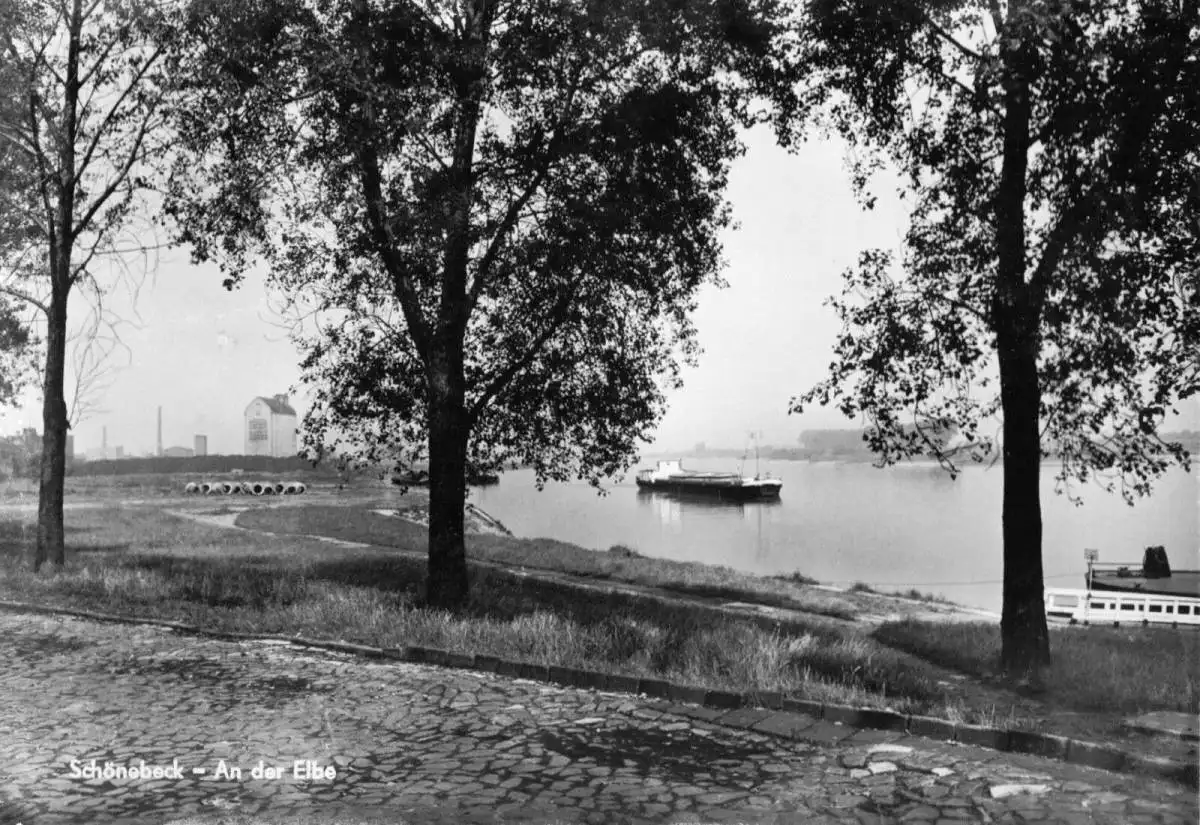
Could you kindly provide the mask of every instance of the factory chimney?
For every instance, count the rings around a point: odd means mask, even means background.
[[[163,455],[162,438],[162,407],[159,405],[157,413],[157,448],[156,455],[160,457]]]

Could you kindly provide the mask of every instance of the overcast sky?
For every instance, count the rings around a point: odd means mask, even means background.
[[[768,130],[750,135],[748,153],[734,164],[729,194],[740,229],[725,236],[728,288],[704,290],[695,317],[704,351],[698,367],[685,371],[685,387],[671,397],[671,408],[658,431],[657,449],[684,449],[702,440],[710,446],[745,447],[748,431],[763,431],[763,443],[792,444],[805,428],[856,426],[831,410],[817,410],[799,417],[786,414],[789,398],[822,378],[831,358],[838,322],[822,300],[840,291],[840,275],[864,247],[897,245],[905,228],[904,211],[886,181],[876,187],[881,200],[873,212],[862,212],[852,197],[839,144],[812,141],[791,155],[776,147]],[[224,291],[216,267],[191,267],[184,251],[166,252],[138,297],[136,327],[125,327],[122,336],[130,351],[115,358],[110,388],[97,401],[102,409],[77,425],[74,448],[81,453],[99,448],[105,426],[109,446],[123,445],[128,455],[154,450],[157,406],[163,406],[163,447],[192,445],[193,434],[207,434],[210,453],[242,452],[243,410],[255,396],[288,392],[298,381],[297,356],[283,330],[274,325],[271,304],[260,273],[253,273],[235,293]],[[10,433],[26,425],[41,430],[40,405],[31,392],[25,405],[0,417],[0,432]],[[1191,403],[1178,426],[1200,430],[1200,403]],[[305,397],[293,395],[294,405],[304,413]],[[113,306],[120,311],[125,299],[117,298]]]

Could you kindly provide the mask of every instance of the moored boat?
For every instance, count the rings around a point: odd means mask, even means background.
[[[1200,599],[1200,570],[1172,570],[1164,547],[1160,546],[1146,547],[1141,567],[1133,563],[1106,563],[1090,560],[1086,583],[1087,589],[1095,591],[1110,591],[1151,594]]]
[[[779,498],[783,484],[780,479],[766,478],[759,476],[745,477],[736,473],[695,471],[683,468],[681,460],[658,461],[655,470],[646,469],[639,471],[635,479],[639,488],[677,493],[691,493],[731,500],[743,501]]]
[[[1123,563],[1099,563],[1096,550],[1087,550],[1088,570],[1085,580],[1086,589],[1046,588],[1044,594],[1046,617],[1069,620],[1073,624],[1142,624],[1200,626],[1200,571],[1172,571],[1165,550],[1162,546],[1147,547],[1140,567]]]
[[[1106,591],[1091,591],[1048,587],[1045,591],[1045,608],[1047,617],[1069,620],[1073,624],[1110,624],[1114,626],[1125,624],[1146,624],[1200,627],[1200,599],[1149,593]]]

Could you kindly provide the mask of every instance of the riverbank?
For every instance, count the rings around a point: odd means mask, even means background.
[[[1055,668],[1042,695],[1023,695],[994,680],[989,671],[998,639],[996,623],[962,624],[962,634],[947,633],[944,619],[957,614],[954,606],[827,589],[796,580],[768,579],[699,565],[638,557],[621,549],[599,553],[559,542],[510,538],[493,529],[468,536],[472,605],[463,615],[453,615],[421,608],[425,545],[417,500],[405,496],[404,517],[369,488],[348,492],[321,488],[303,500],[199,499],[175,495],[126,501],[75,501],[67,514],[69,556],[66,570],[56,575],[33,575],[25,563],[33,536],[33,511],[12,506],[0,512],[0,598],[184,622],[216,630],[306,636],[384,647],[426,646],[468,654],[677,682],[710,689],[778,693],[787,697],[928,715],[955,722],[1047,731],[1096,739],[1128,738],[1121,721],[1126,714],[1156,710],[1196,711],[1198,686],[1188,667],[1200,651],[1195,634],[1063,629],[1054,631]]]

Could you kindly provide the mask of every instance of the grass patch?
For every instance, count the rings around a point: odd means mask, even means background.
[[[987,676],[999,653],[996,626],[908,621],[887,624],[875,631],[816,615],[783,622],[764,616],[733,616],[703,605],[665,602],[652,597],[579,588],[568,581],[540,580],[470,564],[470,609],[457,615],[422,608],[425,530],[388,516],[370,520],[358,533],[338,536],[360,540],[374,531],[420,553],[402,554],[383,547],[344,547],[295,536],[270,536],[187,521],[151,508],[111,506],[67,512],[67,568],[33,575],[28,562],[34,537],[32,514],[0,521],[0,598],[187,622],[212,629],[336,639],[384,647],[422,645],[529,662],[664,679],[716,689],[781,692],[792,697],[933,715],[959,722],[986,723],[1075,734],[1113,731],[1121,714],[1153,710],[1197,711],[1197,676],[1188,669],[1200,653],[1200,635],[1146,629],[1118,632],[1102,628],[1052,631],[1055,662],[1044,696],[1032,701],[973,680],[955,680],[945,667],[978,677]],[[646,558],[583,550],[560,542],[472,536],[472,558],[508,552],[510,558],[542,559],[552,551],[581,555],[601,575],[616,570],[632,577]],[[276,529],[286,521],[296,533],[309,530],[305,507],[274,508]],[[363,519],[363,511],[346,508],[344,526]],[[687,582],[698,589],[708,586],[699,578]]]
[[[950,600],[939,594],[926,593],[913,588],[895,595],[910,600],[943,604],[952,604]]]
[[[704,598],[746,601],[844,619],[854,618],[858,608],[835,593],[808,589],[793,581],[754,576],[724,567],[644,557],[629,548],[619,545],[607,552],[597,552],[565,542],[544,538],[525,539],[505,536],[472,534],[466,537],[468,558],[511,566],[566,573],[573,576],[638,584]],[[251,509],[237,518],[238,526],[278,533],[318,535],[423,553],[427,550],[426,528],[403,520],[355,508],[311,505],[300,508]]]
[[[1079,628],[1050,628],[1052,666],[1045,676],[1047,692],[1057,706],[1078,711],[1100,711],[1126,714],[1160,710],[1200,713],[1200,677],[1195,663],[1200,660],[1200,634],[1151,627],[1126,630],[1099,627]],[[882,625],[874,634],[877,641],[978,678],[990,676],[1000,653],[1000,630],[996,625],[979,623],[947,624],[910,620]]]
[[[68,566],[51,574],[33,574],[28,567],[33,524],[0,521],[0,594],[9,599],[190,622],[214,629],[332,638],[379,646],[424,645],[536,663],[659,678],[716,689],[779,691],[791,696],[926,713],[946,702],[935,675],[908,656],[876,642],[864,632],[824,618],[782,623],[763,617],[731,617],[701,606],[664,602],[653,597],[581,589],[566,582],[538,580],[473,565],[470,569],[471,607],[459,616],[420,607],[424,560],[370,548],[346,548],[304,539],[273,537],[188,522],[153,510],[115,507],[69,512]],[[81,546],[109,546],[106,552],[80,552]]]
[[[953,604],[950,600],[940,595],[925,593],[914,588],[904,591],[883,591],[869,584],[860,581],[854,583],[848,590],[853,593],[880,595],[928,603]]]
[[[776,580],[803,585],[815,585],[821,583],[817,580],[797,571],[794,572],[786,574],[777,574],[769,577]]]

